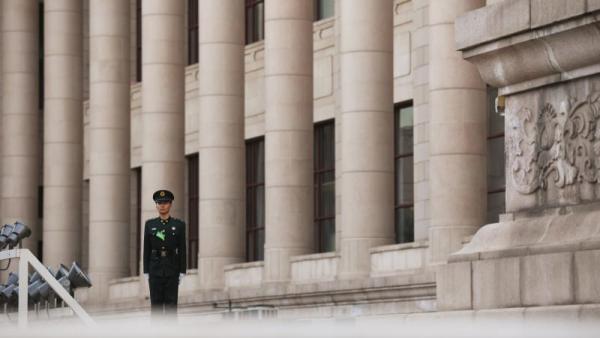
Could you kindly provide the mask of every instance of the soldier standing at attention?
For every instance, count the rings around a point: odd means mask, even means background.
[[[174,197],[169,190],[158,190],[153,195],[159,217],[146,220],[144,234],[144,246],[143,273],[149,284],[152,316],[163,314],[176,314],[178,297],[178,286],[186,271],[186,231],[184,222],[170,216],[170,211]]]

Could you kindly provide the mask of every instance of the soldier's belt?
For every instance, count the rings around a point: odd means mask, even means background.
[[[178,250],[176,249],[173,250],[169,249],[152,249],[151,254],[160,257],[165,257],[173,255],[178,254]]]

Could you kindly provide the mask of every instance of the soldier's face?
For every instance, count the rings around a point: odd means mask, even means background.
[[[164,215],[169,213],[172,205],[172,202],[157,202],[156,205],[157,211],[160,213],[158,214]]]

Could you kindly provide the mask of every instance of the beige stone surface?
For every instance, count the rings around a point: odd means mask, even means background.
[[[556,253],[523,257],[522,278],[522,304],[525,306],[535,306],[552,305],[571,304],[574,300],[574,291],[572,271],[573,266],[573,254],[568,252]]]
[[[90,76],[89,157],[89,177],[90,181],[89,200],[89,272],[95,286],[90,289],[89,300],[98,303],[106,302],[108,295],[108,284],[111,279],[128,276],[129,270],[128,250],[129,244],[129,181],[130,137],[129,34],[129,19],[130,7],[128,2],[117,0],[90,0]]]
[[[473,286],[473,309],[492,309],[518,307],[521,306],[520,291],[520,259],[517,257],[508,258],[476,261],[472,263],[473,275],[472,288]]]
[[[156,0],[146,5],[145,36],[161,40],[150,43],[145,71],[151,77],[146,83],[95,90],[114,104],[128,102],[129,133],[116,135],[87,128],[94,155],[89,169],[90,177],[106,187],[135,186],[135,182],[98,178],[98,172],[109,172],[115,162],[126,162],[130,168],[144,165],[144,181],[185,187],[182,155],[201,151],[201,235],[203,239],[200,271],[190,270],[180,289],[180,300],[188,312],[210,313],[215,301],[225,304],[230,297],[247,307],[268,301],[278,305],[282,318],[344,317],[397,315],[403,321],[427,321],[437,318],[597,318],[595,307],[537,305],[597,301],[596,274],[590,267],[599,257],[592,251],[578,251],[571,265],[557,253],[597,249],[598,226],[593,204],[581,213],[570,206],[538,214],[512,213],[500,223],[485,226],[473,239],[469,238],[485,213],[485,184],[485,101],[482,97],[481,79],[474,67],[466,67],[455,44],[454,17],[486,1],[393,0],[389,9],[393,17],[382,32],[378,27],[389,19],[376,9],[383,2],[338,0],[336,17],[312,24],[308,1],[288,3],[279,0],[273,9],[267,41],[240,48],[225,42],[241,31],[239,15],[224,15],[224,9],[235,2],[204,1],[215,6],[200,24],[219,29],[201,29],[207,39],[201,64],[182,68],[186,33],[180,34],[184,1],[167,3]],[[242,184],[239,141],[266,134],[269,152],[276,155],[266,162],[270,175],[267,184],[274,189],[268,202],[272,234],[267,261],[230,265],[232,258],[243,256],[243,214],[239,188]],[[565,81],[581,67],[597,62],[593,27],[553,37],[554,33],[569,31],[572,21],[563,21],[559,25],[534,31],[545,38],[546,45],[538,42],[523,49],[504,42],[519,67],[511,68],[501,58],[484,60],[485,68],[523,76],[524,81],[555,72],[557,67],[565,67],[559,78]],[[393,210],[391,159],[381,154],[391,149],[391,103],[414,99],[415,238],[429,241],[390,246],[394,221],[385,210]],[[310,158],[313,123],[336,117],[336,253],[312,254],[312,217],[312,163]],[[109,309],[147,309],[147,285],[141,278],[113,278],[108,287]],[[527,12],[509,8],[520,1],[505,0],[486,19],[479,17],[467,31],[495,40],[497,30],[520,29]],[[93,101],[88,124],[114,130],[115,116],[93,114],[100,101]],[[131,210],[122,210],[110,202],[91,205],[96,214],[127,214],[131,224]],[[439,266],[437,279],[427,273],[432,256],[436,265],[444,262],[446,254],[457,251],[466,243],[466,247],[450,260],[462,262]],[[92,66],[92,79],[116,77],[125,72],[120,63],[99,72]],[[186,188],[176,193],[177,214],[186,215],[192,207],[183,202]],[[574,301],[564,301],[565,271],[576,271],[570,275]],[[145,217],[156,215],[149,196],[154,188],[145,185]],[[116,156],[107,152],[131,138],[127,155]],[[134,252],[135,239],[129,238],[124,255],[128,269]],[[120,49],[111,41],[95,42],[106,53]],[[114,32],[120,21],[114,14],[104,22]],[[549,67],[529,54],[555,57]],[[542,280],[552,281],[548,288],[524,290]],[[580,194],[586,201],[597,193],[584,185]],[[120,62],[133,64],[131,43]],[[526,294],[533,308],[521,308],[520,297]],[[113,94],[125,88],[132,93],[125,100]],[[104,260],[113,264],[119,260],[112,251]],[[113,193],[102,192],[96,199],[107,200]],[[338,268],[347,273],[341,276],[361,279],[338,279]],[[100,236],[96,245],[113,246]],[[573,93],[596,82],[584,81]],[[340,5],[346,1],[352,5],[346,13]],[[136,17],[130,14],[126,23],[130,28]],[[154,142],[157,135],[174,142]],[[566,199],[553,190],[548,197]],[[126,231],[133,237],[137,233],[125,224]],[[486,310],[442,312],[473,308]],[[341,178],[352,169],[351,180]],[[478,26],[486,23],[489,31]],[[240,224],[239,229],[226,224]]]
[[[393,1],[342,1],[340,8],[340,108],[343,128],[341,169],[342,221],[339,245],[341,254],[339,275],[341,279],[364,278],[370,273],[370,261],[369,248],[393,243],[393,200],[393,85]]]
[[[64,1],[49,0],[44,3],[44,60],[45,66],[44,131],[44,162],[44,196],[43,241],[44,263],[53,267],[81,260],[81,207],[64,207],[65,205],[76,206],[80,203],[82,194],[83,168],[83,114],[82,95],[83,81],[82,66],[83,39],[82,32],[82,2],[78,0]]]
[[[225,288],[237,288],[242,287],[246,288],[251,287],[258,287],[262,285],[264,272],[264,264],[263,260],[258,262],[251,262],[238,264],[234,264],[224,267],[225,281]]]
[[[265,4],[265,181],[265,254],[264,277],[265,282],[274,282],[285,281],[291,279],[290,257],[299,255],[312,253],[314,249],[313,236],[313,101],[313,1],[305,0],[292,2],[288,1],[267,0]]]
[[[108,295],[109,299],[113,300],[135,299],[139,297],[141,292],[140,285],[139,277],[135,276],[137,277],[132,277],[117,279],[110,282],[109,290]]]
[[[600,0],[587,0],[587,11],[592,11],[599,10],[600,8]]]
[[[415,240],[420,241],[429,239],[430,209],[429,153],[429,141],[430,137],[429,128],[430,115],[429,102],[429,6],[429,1],[414,1],[408,4],[412,5],[412,15],[414,19],[411,31],[411,70],[412,80],[410,84],[412,94],[414,133],[414,153],[413,178],[415,183],[414,198],[414,232]]]
[[[339,257],[335,252],[329,252],[325,253],[322,253],[298,256],[293,257],[290,259],[291,263],[291,283],[311,283],[327,281],[332,281],[336,278],[338,269]]]
[[[483,79],[489,84],[499,88],[500,95],[507,95],[537,88],[558,82],[568,81],[596,74],[600,71],[597,66],[599,45],[598,32],[593,22],[593,15],[589,14],[578,19],[567,20],[551,27],[539,27],[514,36],[505,36],[500,40],[472,48],[463,48],[463,52],[466,59],[476,64]],[[457,25],[461,26],[461,21],[468,21],[468,16],[457,19]],[[463,34],[459,40],[472,34]]]
[[[460,310],[471,309],[473,303],[472,286],[472,274],[473,272],[471,262],[461,262],[459,263],[453,263],[445,265],[440,265],[436,267],[436,290],[437,310],[441,311]]]
[[[334,138],[335,146],[334,150],[335,154],[335,220],[336,224],[335,231],[335,249],[338,254],[341,249],[342,217],[342,173],[342,139],[343,131],[341,109],[341,81],[340,77],[341,73],[340,57],[341,31],[341,6],[342,0],[335,0],[334,9],[334,55],[333,59],[334,65],[333,73],[334,85],[333,91],[334,107],[334,128],[335,134]]]
[[[33,235],[23,241],[23,245],[37,255],[39,242],[42,238],[42,228],[38,218],[38,197],[41,180],[41,152],[40,115],[38,101],[38,24],[38,2],[33,0],[8,0],[2,2],[2,79],[3,83],[2,90],[2,139],[0,143],[2,148],[2,175],[0,199],[2,224],[13,223],[18,220],[31,228]]]
[[[586,7],[586,0],[531,0],[531,27],[533,28],[545,25],[585,13]]]
[[[0,66],[0,107],[3,107],[4,83],[3,68]],[[0,6],[0,46],[3,46],[3,33],[2,33],[3,11]],[[2,180],[1,182],[2,176],[2,167],[0,164],[0,198],[2,197],[1,192]],[[2,128],[3,115],[0,110],[0,131]],[[0,65],[3,64],[3,54],[4,53],[0,52]],[[0,273],[0,278],[2,278],[4,274]],[[2,147],[0,142],[0,149]],[[2,207],[0,206],[0,212]],[[1,142],[1,137],[0,140]]]
[[[131,42],[129,47],[130,49],[129,56],[130,54],[130,76],[131,82],[137,82],[138,75],[137,72],[138,71],[137,66],[137,46],[136,39],[138,35],[137,29],[138,29],[137,23],[139,18],[137,16],[138,14],[136,10],[138,0],[129,0],[130,4],[130,40]]]
[[[487,0],[487,6],[476,10],[470,11],[462,15],[456,22],[456,42],[459,49],[469,47],[504,36],[524,31],[529,29],[531,25],[531,14],[530,0],[502,0],[491,3]]]
[[[598,262],[600,262],[600,250],[587,250],[574,253],[574,269],[575,301],[578,303],[596,303],[600,302],[600,269],[598,269]]]
[[[184,21],[185,1],[181,0],[168,1],[152,0],[144,0],[142,8],[142,87],[142,102],[141,106],[142,122],[141,138],[143,147],[141,156],[142,174],[142,227],[147,219],[157,217],[155,206],[152,195],[156,190],[166,189],[172,192],[175,197],[171,211],[172,216],[180,219],[184,219],[184,201],[185,143],[184,120],[185,85]]]
[[[518,218],[499,223],[489,224],[479,230],[473,237],[462,249],[451,256],[451,260],[471,259],[468,257],[505,257],[523,255],[529,253],[540,253],[574,251],[585,249],[593,249],[599,240],[600,227],[596,221],[598,217],[597,204],[576,206],[560,215],[557,209],[548,209],[546,215],[535,215],[534,217],[517,214]]]
[[[580,160],[572,161],[560,153],[551,156],[556,159],[545,168],[542,163],[547,152],[542,149],[530,153],[531,145],[522,147],[523,154],[516,151],[517,143],[532,135],[527,129],[534,124],[543,125],[551,124],[555,118],[545,118],[547,112],[556,111],[568,114],[563,126],[579,119],[580,112],[600,106],[600,102],[594,99],[598,92],[595,88],[600,82],[600,77],[596,76],[571,81],[560,86],[552,86],[513,95],[506,99],[507,117],[514,127],[507,130],[506,148],[507,150],[506,167],[515,169],[507,172],[506,210],[510,212],[525,211],[534,208],[542,209],[575,205],[584,202],[597,201],[600,197],[599,187],[588,179],[576,180],[572,179],[574,170],[586,176],[582,161],[595,155],[589,153],[583,154]],[[563,143],[568,149],[574,143],[590,146],[594,141],[585,133],[576,131],[568,138],[557,136],[548,141],[551,148]],[[564,158],[565,167],[556,178],[547,179],[547,173],[559,167]],[[587,121],[594,121],[596,117],[591,116],[583,118]],[[527,161],[531,161],[531,165],[517,167]],[[585,213],[574,213],[570,218],[575,218]],[[528,166],[531,170],[527,175],[523,175]],[[535,174],[540,175],[540,179],[534,178]],[[527,115],[531,115],[531,123],[528,119]]]
[[[370,277],[385,276],[389,276],[401,274],[413,274],[425,268],[427,264],[427,248],[428,244],[425,242],[415,242],[376,247],[370,250],[371,266]]]
[[[431,262],[444,262],[452,252],[460,249],[462,238],[475,232],[478,227],[484,224],[487,210],[486,139],[487,122],[485,103],[485,85],[477,72],[477,68],[465,61],[455,47],[454,21],[457,16],[467,11],[475,9],[484,5],[484,1],[450,1],[432,0],[429,7],[429,49],[437,51],[430,55],[429,77],[430,99],[430,133],[429,152],[430,196],[431,201],[430,256]]]
[[[219,0],[202,0],[199,7],[200,37],[198,76],[199,96],[198,100],[199,110],[199,200],[199,275],[202,288],[222,288],[225,284],[224,265],[241,262],[245,256],[245,180],[244,107],[244,31],[242,21],[231,19],[243,17],[245,8],[242,0],[224,2]]]

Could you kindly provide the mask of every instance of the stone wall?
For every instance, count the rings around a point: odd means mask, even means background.
[[[439,310],[493,309],[556,306],[578,304],[597,304],[600,299],[597,286],[600,280],[596,265],[600,240],[597,163],[598,145],[597,119],[600,114],[600,23],[597,3],[588,1],[564,1],[510,0],[470,12],[457,19],[457,43],[465,58],[476,65],[485,81],[500,88],[499,106],[505,113],[507,214],[501,217],[500,222],[482,227],[462,249],[450,256],[448,264],[439,266],[437,273],[437,297]]]

